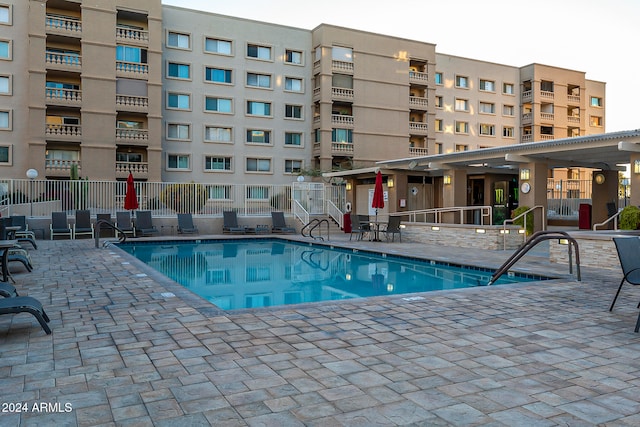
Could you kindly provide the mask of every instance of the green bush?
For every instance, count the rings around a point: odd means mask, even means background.
[[[636,230],[640,228],[640,210],[637,206],[629,205],[624,208],[621,212],[619,218],[619,223],[620,229],[627,230]]]
[[[524,228],[525,216],[526,218],[526,234],[529,235],[533,234],[534,226],[534,217],[533,211],[520,218],[514,221],[514,224]],[[531,208],[527,206],[520,206],[514,210],[512,214],[512,219],[520,215]]]
[[[207,200],[207,195],[206,188],[199,184],[197,184],[193,183],[175,184],[170,185],[163,190],[160,196],[160,202],[177,213],[199,213],[205,205]]]

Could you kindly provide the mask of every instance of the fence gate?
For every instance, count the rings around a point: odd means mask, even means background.
[[[292,184],[293,194],[293,198],[301,204],[310,215],[324,214],[324,183],[302,182],[295,182]]]

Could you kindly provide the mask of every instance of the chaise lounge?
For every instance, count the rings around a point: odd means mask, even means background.
[[[51,330],[47,324],[50,320],[43,308],[41,302],[34,298],[27,296],[17,296],[15,297],[4,298],[0,299],[0,315],[7,314],[30,313],[37,319],[43,329],[48,335],[52,333]]]

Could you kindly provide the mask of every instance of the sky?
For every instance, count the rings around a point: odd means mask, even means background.
[[[586,72],[586,79],[606,82],[606,106],[605,131],[610,132],[640,129],[640,108],[634,105],[640,102],[640,0],[634,0],[469,0],[325,0],[319,1],[297,0],[162,0],[163,4],[296,27],[310,30],[323,23],[436,44],[436,52],[518,67],[537,63]]]

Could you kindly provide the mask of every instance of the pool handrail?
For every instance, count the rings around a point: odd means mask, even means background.
[[[99,219],[95,224],[96,232],[94,233],[95,245],[96,248],[100,248],[99,247],[100,232],[103,224],[110,228],[111,228],[120,233],[119,241],[122,243],[126,241],[126,235],[123,230],[119,228],[111,222],[104,219]]]

